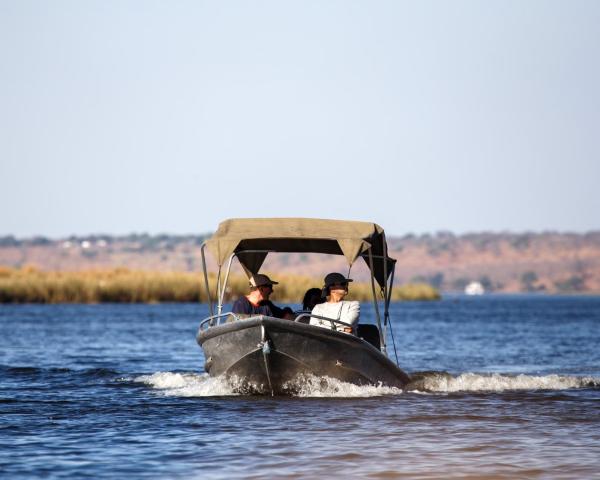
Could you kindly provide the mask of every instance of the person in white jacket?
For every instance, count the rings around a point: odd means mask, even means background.
[[[348,333],[356,333],[356,327],[358,323],[360,311],[360,306],[358,301],[345,301],[344,299],[348,293],[348,283],[354,281],[339,273],[334,272],[327,275],[324,280],[323,296],[327,298],[326,302],[316,305],[313,309],[311,314],[344,322],[350,326],[339,324],[334,324],[336,330]],[[331,329],[331,322],[312,316],[309,324]]]

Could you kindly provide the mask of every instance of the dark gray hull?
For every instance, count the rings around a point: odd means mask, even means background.
[[[241,389],[250,393],[262,393],[285,394],[294,393],[299,378],[304,375],[326,376],[359,385],[378,384],[402,388],[409,381],[409,377],[375,347],[355,336],[315,326],[264,316],[259,316],[213,327],[198,333],[197,340],[204,350],[206,361],[205,370],[212,376],[237,377]]]

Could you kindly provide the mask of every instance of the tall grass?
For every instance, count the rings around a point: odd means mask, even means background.
[[[120,268],[109,270],[94,270],[78,272],[42,271],[29,267],[18,269],[0,267],[0,303],[101,303],[105,302],[134,303],[179,302],[206,302],[207,298],[202,275],[197,273],[175,272],[137,271]],[[276,275],[280,284],[276,286],[272,299],[279,302],[299,304],[306,290],[312,287],[319,287],[319,281],[307,277],[287,275]],[[429,285],[418,284],[396,287],[393,293],[393,300],[432,300],[439,299],[439,292]],[[248,293],[248,280],[240,275],[230,276],[225,296],[226,301]],[[349,298],[362,301],[369,301],[372,297],[370,284],[352,283]],[[214,302],[215,276],[210,274],[211,294]]]

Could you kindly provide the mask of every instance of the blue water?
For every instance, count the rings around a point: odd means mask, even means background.
[[[399,363],[408,372],[432,370],[449,372],[453,377],[432,376],[420,391],[403,391],[381,387],[359,387],[313,378],[297,398],[237,396],[225,382],[202,374],[203,356],[194,339],[198,323],[207,313],[204,305],[0,306],[0,476],[7,478],[261,478],[265,477],[310,478],[318,476],[384,478],[600,478],[600,297],[493,297],[456,297],[433,303],[398,303],[391,309]],[[365,318],[368,304],[361,309]]]

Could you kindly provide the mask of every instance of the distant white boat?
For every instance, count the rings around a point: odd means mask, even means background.
[[[466,295],[481,295],[485,293],[485,290],[482,284],[479,282],[474,281],[470,283],[466,286],[464,291]]]

